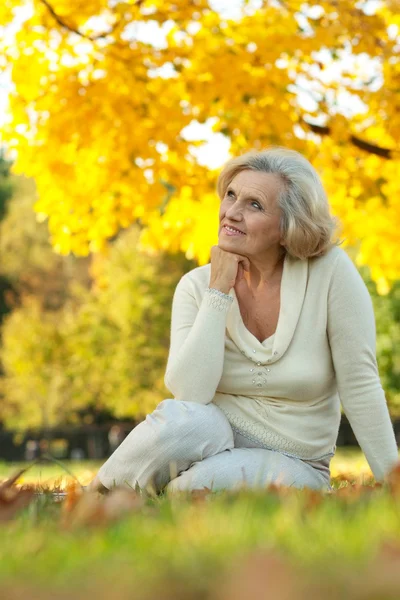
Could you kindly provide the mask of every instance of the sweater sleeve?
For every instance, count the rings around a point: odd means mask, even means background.
[[[176,288],[172,303],[170,348],[164,381],[166,386],[174,395],[176,399],[206,404],[210,403],[214,396],[223,371],[226,320],[233,298],[213,290],[206,289],[199,307],[196,301],[190,278],[187,274],[181,279]]]
[[[339,396],[345,413],[363,452],[377,481],[382,481],[398,459],[398,449],[384,393],[379,376],[376,358],[376,339],[375,320],[371,298],[361,276],[347,254],[343,251],[337,259],[330,285],[328,300],[328,333]]]

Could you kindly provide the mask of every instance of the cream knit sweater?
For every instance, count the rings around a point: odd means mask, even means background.
[[[176,399],[208,404],[213,401],[225,413],[233,429],[268,448],[306,460],[317,460],[334,455],[340,419],[340,401],[376,479],[380,482],[398,459],[398,450],[376,363],[375,324],[371,299],[362,278],[344,250],[335,247],[322,257],[300,260],[286,255],[282,274],[280,314],[275,334],[261,343],[243,324],[234,287],[227,298],[209,289],[211,264],[196,268],[183,276],[176,287],[172,307],[170,349],[164,382]]]

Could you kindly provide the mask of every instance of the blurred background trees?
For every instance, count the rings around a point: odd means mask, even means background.
[[[10,173],[11,161],[7,160],[4,155],[4,150],[0,150],[0,227],[6,213],[9,201],[13,194],[14,187],[13,189],[12,177]],[[11,284],[7,277],[6,277],[0,273],[0,325],[4,316],[10,309],[9,305],[7,303],[6,299],[12,288]],[[0,373],[1,371],[1,365],[0,367]]]
[[[3,323],[0,356],[4,371],[0,383],[2,394],[0,417],[9,427],[50,427],[63,422],[77,423],[81,409],[108,410],[117,417],[139,417],[151,410],[168,395],[163,380],[169,345],[170,310],[173,292],[182,274],[197,265],[180,254],[173,256],[162,253],[156,257],[147,256],[137,251],[139,227],[133,226],[122,233],[110,246],[109,251],[91,259],[56,255],[49,242],[45,224],[37,223],[33,209],[35,190],[32,181],[16,177],[16,188],[0,231],[0,252],[3,259],[0,270],[12,285],[8,295],[12,310]]]

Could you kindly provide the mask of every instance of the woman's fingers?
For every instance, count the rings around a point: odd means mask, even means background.
[[[245,270],[249,272],[250,270],[250,262],[248,258],[246,257],[245,257],[242,263]]]
[[[243,266],[241,262],[239,262],[238,267],[237,277],[237,281],[240,281],[244,276],[244,271]]]

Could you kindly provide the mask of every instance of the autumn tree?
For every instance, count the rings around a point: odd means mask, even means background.
[[[67,302],[77,304],[73,294],[73,284],[88,290],[91,281],[88,258],[57,255],[50,246],[46,224],[37,222],[33,206],[36,200],[35,181],[19,176],[12,176],[12,194],[7,203],[7,209],[0,225],[0,281],[7,281],[3,300],[8,316],[4,318],[1,331],[0,366],[0,422],[22,426],[36,425],[50,426],[74,408],[65,406],[65,353],[60,322],[61,309]]]
[[[365,269],[363,274],[373,300],[377,329],[377,356],[378,364],[382,385],[385,391],[386,397],[392,416],[400,417],[400,282],[396,281],[388,294],[384,296],[377,294],[375,284],[370,279]]]
[[[6,213],[9,199],[12,197],[13,191],[13,183],[12,178],[10,173],[11,165],[11,161],[7,160],[4,155],[4,150],[0,152],[0,221],[3,219]]]
[[[217,199],[215,191],[216,171],[201,165],[195,156],[202,139],[188,140],[184,129],[193,122],[207,123],[228,139],[232,155],[273,144],[288,146],[304,153],[321,173],[334,213],[341,218],[346,245],[356,247],[358,265],[368,265],[381,294],[400,276],[398,223],[400,218],[399,142],[400,136],[400,53],[398,1],[386,0],[379,3],[323,0],[317,4],[298,0],[264,1],[256,8],[244,1],[241,16],[232,20],[211,9],[206,0],[130,0],[111,2],[104,0],[8,0],[0,6],[0,23],[10,24],[18,7],[25,7],[18,33],[5,35],[2,45],[4,69],[9,69],[14,86],[10,99],[10,118],[3,135],[8,147],[19,152],[14,170],[34,177],[39,194],[35,209],[40,219],[47,222],[56,253],[84,255],[101,250],[119,231],[138,220],[143,227],[140,240],[141,248],[184,252],[202,264],[209,260],[209,247],[217,241]],[[144,36],[150,28],[155,32],[151,41]]]
[[[2,399],[0,414],[2,422],[12,428],[40,427],[47,429],[59,422],[74,408],[65,401],[67,381],[64,375],[65,354],[59,319],[60,315],[54,312],[45,312],[36,298],[26,298],[23,306],[15,310],[5,318],[2,333],[3,342],[0,351],[0,357],[4,373],[0,381],[0,388]]]
[[[116,417],[134,417],[143,416],[154,409],[158,403],[170,395],[164,384],[164,376],[170,340],[170,318],[173,292],[182,274],[195,266],[194,261],[189,261],[181,254],[174,257],[163,252],[156,258],[151,258],[137,251],[137,245],[140,232],[138,227],[132,227],[121,235],[110,247],[108,258],[98,256],[94,261],[92,272],[96,284],[90,293],[81,297],[81,305],[77,313],[71,315],[66,337],[69,357],[68,373],[72,395],[86,398],[87,403],[111,410]]]
[[[1,227],[1,222],[4,218],[7,212],[9,201],[13,194],[14,188],[13,178],[10,173],[11,161],[8,161],[4,156],[4,152],[0,151],[0,229]],[[7,276],[1,273],[1,266],[0,269],[0,325],[5,314],[10,310],[7,302],[7,297],[12,290],[12,285]],[[0,231],[0,265],[4,259],[1,255],[1,228]],[[1,372],[1,365],[0,367],[0,374]]]
[[[43,310],[57,310],[71,297],[70,286],[72,282],[79,283],[87,288],[91,286],[91,279],[89,271],[90,259],[85,257],[61,256],[55,253],[50,245],[47,228],[44,223],[38,223],[33,207],[37,199],[34,180],[19,176],[14,178],[12,198],[8,202],[7,212],[0,224],[0,275],[8,279],[12,286],[14,292],[8,294],[9,306],[18,306],[27,296],[36,298]]]
[[[181,255],[174,257],[164,254],[154,259],[139,253],[136,248],[139,234],[138,227],[133,227],[123,233],[109,248],[109,256],[98,256],[92,266],[93,286],[89,289],[77,282],[69,291],[69,299],[57,310],[44,310],[38,297],[27,296],[22,304],[6,318],[3,328],[3,344],[0,350],[0,358],[5,370],[0,386],[3,396],[0,415],[9,427],[49,427],[68,421],[76,422],[79,411],[88,407],[98,410],[107,409],[117,417],[140,417],[152,411],[156,405],[169,395],[163,381],[169,345],[171,304],[173,292],[182,274],[196,266]]]
[[[10,313],[5,320],[1,332],[0,365],[2,370],[0,380],[0,420],[12,428],[41,427],[47,428],[66,421],[79,422],[79,412],[88,408],[95,410],[107,409],[117,416],[139,416],[150,410],[167,395],[163,379],[169,343],[171,302],[174,288],[181,275],[196,265],[181,254],[175,257],[163,255],[154,258],[141,255],[137,249],[139,230],[137,226],[124,231],[115,241],[109,243],[107,253],[90,257],[61,256],[54,253],[48,239],[46,224],[37,222],[33,207],[37,196],[33,180],[14,175],[14,192],[8,203],[6,216],[0,224],[0,277],[5,277],[13,285],[8,297]]]

